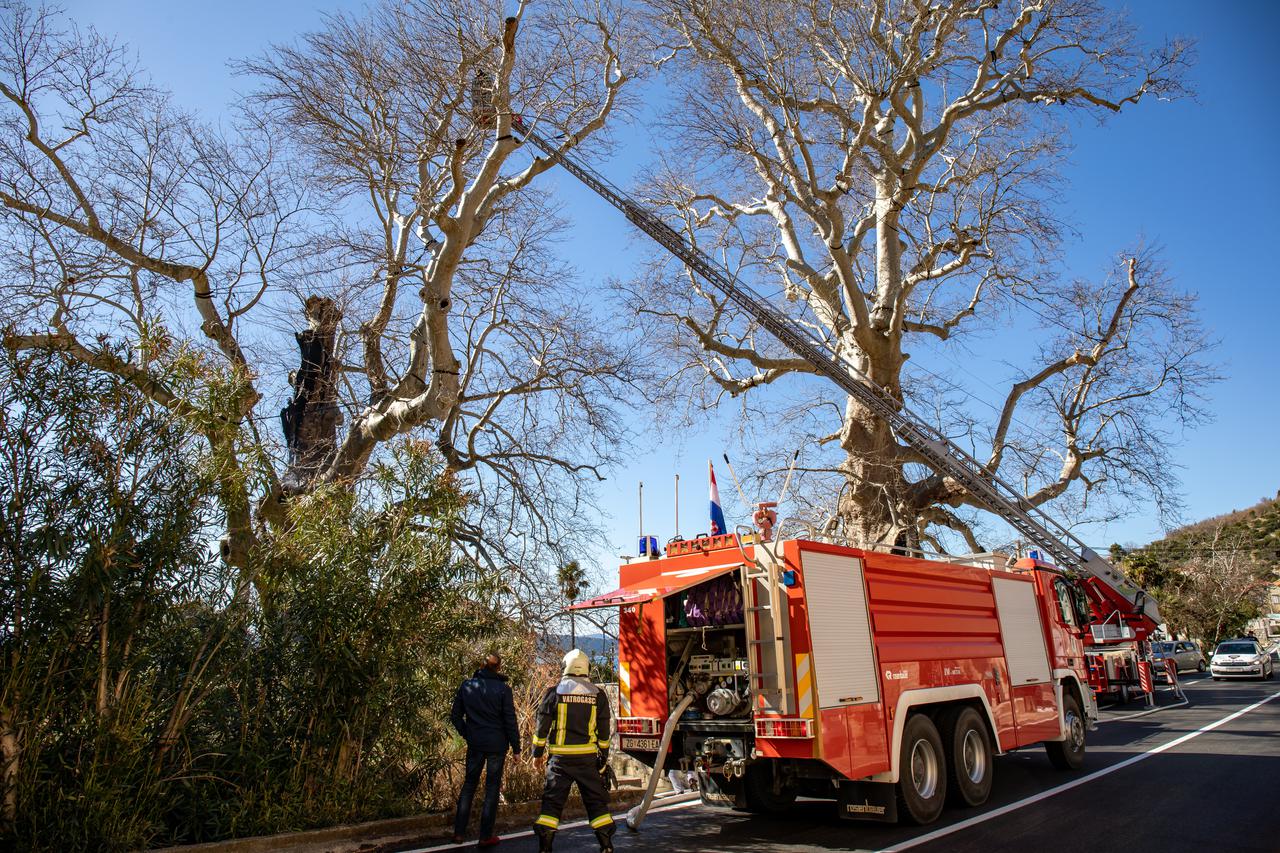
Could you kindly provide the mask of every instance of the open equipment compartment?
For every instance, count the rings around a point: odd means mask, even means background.
[[[671,763],[685,769],[722,769],[726,765],[744,768],[753,747],[749,657],[742,589],[742,573],[739,569],[703,582],[665,600],[664,611],[667,674],[671,708],[686,695],[693,695],[693,702],[678,721]]]

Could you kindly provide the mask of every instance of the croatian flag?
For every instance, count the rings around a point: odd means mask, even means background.
[[[727,532],[713,466],[709,459],[710,495],[710,522],[712,535],[719,535]]]

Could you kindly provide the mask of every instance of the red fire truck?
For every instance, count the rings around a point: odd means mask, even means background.
[[[1079,582],[1045,562],[1026,558],[1006,569],[1000,556],[964,563],[929,560],[801,539],[765,543],[728,535],[671,543],[663,557],[622,565],[620,589],[578,604],[576,608],[619,607],[620,747],[643,763],[696,769],[708,804],[757,810],[780,810],[798,795],[835,799],[845,817],[930,823],[948,801],[977,806],[990,794],[996,754],[1043,742],[1054,765],[1079,768],[1096,708],[1087,681],[1082,641],[1091,615]],[[674,710],[677,714],[662,751],[663,728]]]

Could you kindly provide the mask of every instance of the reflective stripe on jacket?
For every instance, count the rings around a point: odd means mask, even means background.
[[[566,676],[555,686],[547,690],[538,706],[537,727],[533,741],[533,755],[540,756],[544,750],[553,755],[578,756],[593,756],[599,751],[608,751],[611,731],[611,712],[607,697],[601,689],[584,677]]]

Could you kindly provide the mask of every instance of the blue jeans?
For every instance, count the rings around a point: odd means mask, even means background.
[[[499,795],[506,755],[505,749],[502,753],[482,752],[469,746],[466,753],[464,782],[460,792],[455,817],[454,832],[458,835],[464,835],[469,821],[473,802],[478,787],[482,768],[485,773],[485,790],[480,821],[480,838],[487,838],[493,835],[497,815]]]

